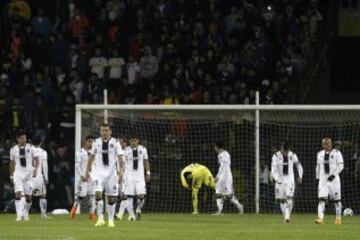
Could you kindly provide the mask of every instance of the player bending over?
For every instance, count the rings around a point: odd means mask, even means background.
[[[316,177],[319,181],[318,188],[318,196],[319,200],[318,211],[318,216],[314,223],[319,224],[323,224],[324,215],[325,209],[325,204],[329,198],[334,201],[335,205],[336,217],[335,224],[340,226],[341,222],[342,205],[341,202],[341,187],[339,174],[340,174],[344,167],[343,158],[341,153],[339,150],[333,149],[333,146],[331,138],[327,137],[322,140],[322,145],[323,149],[317,154]]]
[[[79,150],[76,154],[75,165],[75,200],[69,216],[72,220],[76,214],[77,208],[82,200],[88,195],[90,199],[90,203],[89,220],[96,220],[95,209],[95,195],[94,188],[95,182],[91,179],[88,181],[84,181],[86,172],[87,164],[94,139],[92,136],[87,136],[85,139],[83,148]]]
[[[294,164],[297,168],[298,172],[298,183],[301,184],[302,183],[303,169],[296,154],[290,150],[291,148],[290,144],[285,143],[281,150],[277,152],[273,155],[272,160],[271,175],[275,182],[275,197],[277,202],[278,200],[284,219],[284,223],[290,222],[290,216],[292,211],[293,205],[293,198],[295,189],[294,172]]]
[[[215,179],[216,187],[215,185],[216,194],[218,211],[213,215],[218,215],[222,214],[224,200],[230,200],[231,203],[235,205],[239,213],[243,215],[243,206],[234,195],[233,184],[233,179],[231,169],[231,160],[229,152],[225,150],[222,142],[217,142],[214,146],[215,151],[218,155],[218,162],[220,166],[218,173]]]
[[[39,204],[41,212],[41,218],[45,219],[49,218],[46,213],[47,211],[47,205],[46,192],[47,194],[46,188],[49,182],[48,177],[48,156],[46,151],[41,147],[42,143],[41,137],[37,137],[32,140],[32,143],[34,147],[34,151],[36,151],[39,153],[35,154],[39,156],[39,165],[36,177],[33,178],[33,196],[35,197],[39,197]]]
[[[195,163],[194,163],[185,167],[181,172],[181,180],[183,187],[187,188],[192,190],[192,195],[193,213],[191,214],[199,214],[198,207],[198,194],[199,190],[202,186],[203,185],[207,186],[213,189],[215,189],[215,184],[213,175],[207,167],[203,165]]]
[[[90,177],[90,169],[93,176],[93,180],[95,181],[95,188],[96,208],[98,217],[98,221],[96,222],[95,227],[99,227],[105,225],[103,213],[104,208],[103,193],[104,190],[107,198],[106,207],[108,214],[108,227],[115,227],[114,218],[116,203],[116,198],[118,194],[118,181],[121,182],[123,175],[123,158],[122,160],[123,151],[119,143],[116,139],[111,137],[112,130],[108,124],[103,124],[100,128],[100,133],[101,137],[96,139],[92,146],[85,174],[84,182],[89,181]]]
[[[130,146],[127,147],[124,152],[125,168],[124,195],[125,193],[128,203],[129,219],[132,220],[134,219],[133,203],[133,198],[136,197],[137,204],[136,213],[136,220],[140,220],[141,216],[141,211],[145,201],[146,189],[146,185],[145,181],[148,182],[150,181],[150,168],[148,155],[147,150],[144,146],[139,144],[139,140],[137,136],[130,137]]]
[[[10,178],[14,185],[15,195],[16,221],[22,221],[20,220],[29,221],[29,212],[32,202],[32,196],[33,186],[32,181],[33,177],[36,177],[39,165],[39,156],[36,155],[37,153],[31,145],[27,143],[27,137],[24,132],[20,132],[16,134],[17,141],[17,145],[13,146],[10,150],[10,161],[9,166],[10,174]]]

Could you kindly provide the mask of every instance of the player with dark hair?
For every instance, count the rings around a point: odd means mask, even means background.
[[[224,149],[224,142],[219,141],[214,144],[214,148],[217,154],[219,166],[219,170],[217,176],[215,177],[216,189],[216,196],[217,200],[216,201],[218,210],[214,215],[218,215],[222,214],[224,202],[226,200],[230,200],[231,203],[235,205],[239,213],[243,215],[243,206],[238,200],[234,194],[233,185],[233,179],[231,169],[231,158],[229,152]]]

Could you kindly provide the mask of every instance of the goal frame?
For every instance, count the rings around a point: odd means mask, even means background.
[[[255,138],[255,149],[254,147],[255,157],[255,213],[259,213],[260,189],[260,117],[261,119],[260,111],[286,111],[290,110],[319,111],[334,111],[338,110],[345,111],[360,111],[360,105],[351,104],[349,105],[259,105],[259,95],[257,91],[255,105],[120,105],[115,104],[113,105],[108,105],[106,101],[105,104],[76,104],[76,116],[75,139],[75,150],[77,151],[81,149],[82,110],[104,110],[104,122],[107,122],[107,110],[180,110],[201,110],[224,111],[231,110],[235,111],[237,110],[242,111],[246,110],[255,112],[255,128],[254,132]]]

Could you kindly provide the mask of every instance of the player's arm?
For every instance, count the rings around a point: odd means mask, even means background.
[[[90,178],[90,173],[92,165],[95,159],[95,155],[91,154],[88,160],[87,167],[86,165],[85,177],[81,180],[84,181],[88,181]]]
[[[146,173],[145,177],[147,183],[148,182],[150,181],[150,174],[151,174],[150,170],[150,166],[148,156],[147,150],[144,146],[144,163],[145,175]]]
[[[184,175],[185,171],[187,168],[186,166],[181,172],[180,177],[181,175],[181,178],[182,186],[186,188],[189,188],[189,186],[186,180]]]
[[[46,151],[45,150],[44,158],[42,162],[42,170],[44,179],[46,186],[49,182],[48,177],[48,156]]]
[[[81,179],[82,180],[84,180],[82,179],[86,177],[85,176],[82,170],[80,164],[81,166],[81,152],[79,151],[77,151],[75,159],[75,170],[78,175]]]
[[[329,175],[328,180],[331,181],[337,176],[341,173],[344,167],[343,159],[342,155],[340,151],[337,152],[336,166],[335,170]]]
[[[15,156],[14,158],[13,148],[11,148],[10,151],[10,158],[9,167],[10,179],[12,183],[13,181],[15,166]]]
[[[117,168],[118,178],[119,183],[121,183],[123,179],[125,169],[124,168],[124,152],[119,142],[117,140],[116,145],[117,163]]]
[[[275,153],[272,158],[271,171],[271,176],[274,180],[276,183],[281,184],[281,182],[279,180],[278,173],[277,158]]]
[[[226,167],[226,159],[223,159],[223,156],[219,156],[218,159],[219,159],[219,163],[220,165],[219,170],[215,178],[215,182],[218,182],[220,177],[221,176],[222,176],[225,171]]]
[[[34,166],[33,177],[36,177],[37,175],[38,168],[40,167],[40,160],[39,162],[40,155],[40,151],[38,150],[34,150],[34,147],[33,150],[33,156]]]
[[[301,185],[302,181],[303,173],[303,168],[296,154],[294,152],[294,162],[297,168],[299,178],[298,179],[298,183],[300,183]]]
[[[319,153],[317,154],[317,158],[316,173],[316,179],[318,180],[320,177],[320,166]]]

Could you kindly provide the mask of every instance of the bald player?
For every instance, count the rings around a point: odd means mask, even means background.
[[[333,144],[331,138],[325,137],[322,141],[323,150],[319,151],[317,155],[316,177],[319,181],[318,188],[318,196],[319,200],[318,211],[318,216],[314,223],[319,224],[323,224],[324,215],[325,209],[325,205],[328,199],[333,200],[335,205],[336,217],[335,224],[340,226],[341,222],[341,214],[342,210],[341,197],[341,191],[340,174],[344,167],[343,158],[341,152],[338,150],[333,148]]]

